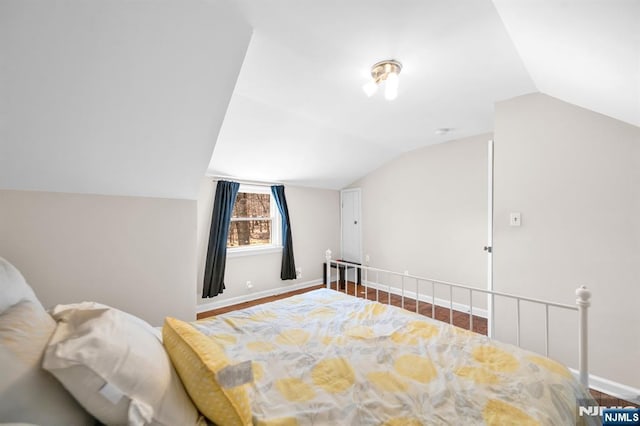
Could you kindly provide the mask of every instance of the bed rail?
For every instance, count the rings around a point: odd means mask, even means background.
[[[521,346],[521,320],[520,316],[521,302],[527,302],[544,306],[544,333],[545,355],[549,357],[549,309],[553,308],[578,312],[578,362],[579,380],[588,389],[588,309],[590,305],[591,292],[583,285],[576,290],[576,305],[565,304],[475,287],[463,284],[455,283],[412,275],[407,272],[402,273],[333,259],[331,250],[327,250],[325,254],[326,264],[326,287],[330,288],[332,280],[332,268],[336,268],[336,284],[345,279],[345,293],[349,292],[348,278],[350,269],[356,271],[362,279],[360,283],[354,279],[355,290],[353,294],[358,295],[358,285],[364,287],[364,294],[367,299],[371,287],[375,288],[375,300],[379,302],[381,287],[379,275],[395,276],[400,278],[400,286],[394,286],[390,283],[381,290],[387,293],[387,303],[391,305],[391,294],[400,295],[400,307],[405,308],[405,297],[415,301],[415,310],[418,314],[421,298],[423,303],[431,303],[431,317],[435,319],[435,313],[436,305],[447,308],[447,303],[436,297],[436,289],[444,287],[449,289],[448,307],[449,311],[449,323],[453,324],[454,311],[453,290],[458,289],[467,291],[469,296],[469,329],[473,331],[473,320],[474,314],[473,297],[474,293],[482,293],[492,300],[489,306],[494,306],[493,301],[497,297],[515,301],[516,311],[516,345]],[[488,331],[489,337],[493,337],[493,312],[489,312],[488,319],[489,324]],[[415,280],[415,287],[414,291],[405,288],[407,280]],[[426,295],[424,291],[421,296],[420,289],[430,285],[431,296]],[[370,274],[375,274],[375,283],[369,280]],[[340,290],[339,283],[336,288]]]

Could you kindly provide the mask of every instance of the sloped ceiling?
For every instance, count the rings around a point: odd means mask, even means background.
[[[345,186],[398,155],[425,145],[492,131],[494,102],[538,91],[636,125],[640,125],[640,17],[638,0],[576,0],[566,1],[512,0],[347,1],[279,0],[263,1],[240,0],[241,8],[255,31],[209,167],[209,173],[259,180],[278,181],[338,189]],[[389,103],[379,94],[369,100],[361,90],[373,62],[393,58],[403,62],[398,99]],[[445,137],[434,134],[436,128],[452,128]]]
[[[494,102],[537,91],[640,126],[640,0],[348,0],[107,0],[4,0],[0,2],[0,188],[182,198],[194,199],[204,172],[252,180],[272,181],[340,189],[400,154],[430,144],[492,131]],[[398,100],[386,102],[380,94],[368,99],[361,90],[373,62],[393,58],[403,62]],[[447,136],[433,134],[436,128],[451,128]]]
[[[429,144],[492,131],[493,126],[493,102],[536,90],[491,2],[487,0],[375,1],[366,0],[332,1],[294,0],[262,1],[240,0],[241,7],[254,29],[254,34],[210,163],[210,173],[260,180],[271,180],[338,189],[404,152]],[[398,99],[386,102],[381,94],[367,99],[362,90],[373,63],[391,57],[403,63]],[[436,136],[433,130],[444,127],[453,129],[448,136]]]
[[[516,48],[536,86],[537,90],[576,105],[640,126],[640,0],[570,0],[542,2],[538,0],[494,0],[495,5]]]
[[[235,9],[232,0],[201,1],[185,0],[120,0],[98,1],[2,0],[0,9],[0,188],[196,199],[199,184],[205,172],[251,36],[251,28]]]

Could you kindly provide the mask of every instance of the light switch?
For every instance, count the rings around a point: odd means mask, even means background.
[[[514,212],[510,213],[510,226],[521,226],[521,213],[519,212]]]

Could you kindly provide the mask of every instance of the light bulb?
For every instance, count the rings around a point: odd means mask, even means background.
[[[386,78],[385,91],[385,99],[392,100],[396,99],[398,92],[399,81],[398,74],[394,72],[390,72]]]
[[[362,86],[362,88],[366,95],[369,97],[373,96],[377,91],[378,87],[377,83],[374,80],[370,80]]]

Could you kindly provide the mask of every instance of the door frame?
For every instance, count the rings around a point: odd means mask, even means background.
[[[488,140],[488,178],[487,189],[488,201],[487,246],[489,249],[487,252],[487,288],[490,292],[494,290],[493,281],[493,254],[494,206],[494,139]],[[488,322],[488,337],[492,338],[495,337],[494,297],[490,293],[487,298]]]
[[[343,203],[344,193],[355,192],[359,194],[358,212],[360,229],[359,235],[360,251],[358,255],[358,259],[360,264],[362,264],[363,257],[363,253],[362,218],[362,193],[361,188],[348,188],[340,191],[340,258],[343,258],[344,249],[343,238],[343,219]]]

